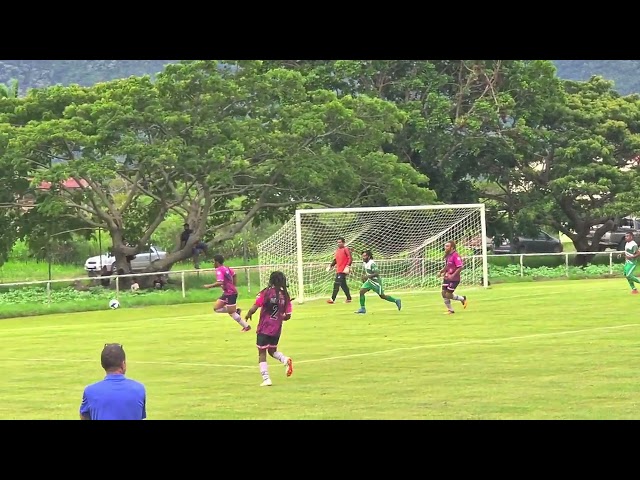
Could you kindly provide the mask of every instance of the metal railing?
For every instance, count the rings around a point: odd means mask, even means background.
[[[108,279],[115,283],[114,297],[118,298],[123,289],[121,283],[123,279],[147,277],[154,277],[160,275],[173,279],[179,277],[180,287],[182,298],[187,298],[187,276],[193,276],[208,275],[209,284],[213,282],[214,268],[203,268],[201,269],[192,269],[104,276],[87,276],[71,278],[4,283],[0,283],[0,287],[20,287],[38,285],[46,285],[47,303],[51,303],[51,295],[52,285],[75,283],[99,285],[102,280]],[[579,252],[512,254],[495,254],[487,255],[488,259],[493,258],[508,259],[508,265],[520,265],[519,276],[525,277],[525,257],[564,257],[564,263],[567,277],[570,277],[571,258],[579,255],[596,256],[608,256],[609,275],[614,273],[614,259],[619,260],[623,259],[625,252],[617,251],[610,251],[606,252]],[[258,285],[260,271],[265,271],[273,269],[281,269],[286,265],[279,264],[275,265],[247,265],[231,267],[238,273],[242,273],[242,286],[246,286],[248,292],[251,292],[252,285]],[[379,264],[398,262],[414,261],[422,264],[422,276],[426,274],[424,265],[441,259],[414,258],[416,259],[388,260],[379,260]],[[469,268],[477,269],[481,263],[482,255],[465,256]],[[310,262],[303,264],[307,267],[325,268],[326,263]],[[289,269],[298,268],[294,262],[285,266]],[[491,270],[492,264],[489,260],[489,277],[491,277]]]

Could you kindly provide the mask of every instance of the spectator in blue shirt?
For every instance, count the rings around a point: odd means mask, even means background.
[[[126,356],[121,344],[105,344],[101,357],[101,363],[106,373],[106,377],[102,380],[85,387],[80,408],[80,419],[85,420],[142,420],[146,418],[146,390],[143,384],[134,380],[125,377],[126,369]]]

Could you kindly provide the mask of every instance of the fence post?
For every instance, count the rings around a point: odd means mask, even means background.
[[[245,268],[245,273],[247,280],[247,289],[248,293],[251,293],[251,284],[250,279],[251,275],[251,271],[249,267]]]
[[[118,299],[119,295],[119,276],[116,276],[116,280],[115,283],[116,287],[115,292],[115,298]]]
[[[49,307],[51,303],[51,282],[47,282],[47,301]]]
[[[523,270],[524,266],[523,265],[523,261],[524,255],[522,254],[520,254],[520,276],[523,277],[524,275]]]
[[[565,253],[565,265],[567,279],[569,276],[569,266],[568,253]]]
[[[182,298],[185,298],[186,296],[185,283],[185,273],[183,269],[181,272],[181,284],[182,294]]]
[[[612,275],[613,273],[612,253],[610,250],[609,255],[609,274]]]

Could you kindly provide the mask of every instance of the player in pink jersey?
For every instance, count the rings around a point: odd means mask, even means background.
[[[460,301],[466,310],[468,302],[466,296],[461,296],[453,293],[461,281],[460,273],[464,267],[462,259],[456,249],[456,242],[452,240],[445,243],[445,254],[444,256],[445,264],[444,268],[440,271],[438,276],[444,275],[441,293],[447,310],[446,314],[450,315],[455,313],[451,305],[451,299]]]
[[[257,296],[254,304],[246,314],[245,319],[250,320],[253,314],[260,308],[260,316],[257,331],[257,345],[259,357],[259,366],[263,381],[261,386],[271,386],[272,382],[268,373],[267,354],[284,364],[287,377],[291,376],[293,372],[292,360],[277,349],[282,331],[283,322],[291,319],[292,307],[292,300],[289,295],[285,275],[279,271],[274,271],[270,276],[268,287],[262,290]]]
[[[244,321],[240,315],[241,311],[239,308],[236,308],[238,292],[236,285],[236,275],[233,269],[224,265],[224,257],[218,254],[214,256],[214,263],[216,275],[216,283],[204,285],[204,288],[210,288],[221,287],[222,291],[222,295],[217,300],[214,307],[215,313],[228,313],[236,322],[242,326],[242,331],[245,332],[251,329],[250,325]]]

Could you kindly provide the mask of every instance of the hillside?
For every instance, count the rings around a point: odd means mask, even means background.
[[[155,74],[163,70],[165,65],[177,60],[0,60],[0,83],[7,84],[12,79],[19,79],[20,93],[24,93],[27,89],[59,84],[67,85],[73,83],[88,85],[117,78],[123,78],[133,75]],[[554,60],[560,78],[585,81],[593,75],[600,75],[615,82],[615,86],[621,94],[640,93],[640,60]]]
[[[36,88],[58,84],[66,85],[70,84],[91,85],[103,81],[132,76],[141,76],[147,74],[153,75],[163,70],[165,65],[176,60],[0,60],[0,83],[7,84],[13,79],[18,79],[20,93],[24,93],[28,88]]]
[[[616,90],[624,95],[635,93],[640,93],[640,60],[553,60],[558,70],[558,77],[565,79],[584,81],[589,79],[593,75],[599,75],[607,79],[614,81]]]

